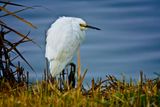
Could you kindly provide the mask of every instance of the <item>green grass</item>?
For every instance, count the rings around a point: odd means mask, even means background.
[[[9,84],[5,83],[5,88],[0,90],[0,106],[5,107],[12,107],[31,106],[38,107],[42,106],[47,107],[72,107],[70,106],[79,107],[84,107],[88,106],[95,107],[104,107],[108,106],[113,107],[129,107],[127,106],[134,107],[156,107],[160,106],[160,90],[159,84],[160,86],[160,81],[158,80],[140,80],[139,82],[135,83],[134,84],[131,80],[130,83],[129,83],[122,81],[122,82],[116,79],[115,77],[111,76],[106,76],[106,80],[100,80],[95,83],[93,78],[91,84],[91,88],[88,88],[87,90],[80,87],[73,88],[69,89],[69,86],[65,85],[65,87],[60,92],[57,81],[53,83],[45,81],[38,82],[27,87],[27,85],[19,86],[12,88]],[[83,81],[78,81],[81,82]]]

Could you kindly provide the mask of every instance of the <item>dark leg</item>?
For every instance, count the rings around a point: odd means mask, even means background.
[[[73,63],[68,64],[71,66],[70,73],[68,77],[69,85],[70,86],[73,88],[75,88],[75,77],[76,65]]]
[[[62,91],[64,87],[62,86],[64,86],[64,82],[66,79],[66,82],[68,77],[68,82],[70,87],[71,86],[73,88],[75,88],[76,80],[75,79],[76,65],[73,63],[71,63],[66,66],[70,66],[70,69],[67,70],[66,68],[60,73],[59,78],[60,83],[59,86],[60,90]],[[56,79],[57,78],[53,78],[49,72],[50,76],[46,77],[49,78],[47,80],[51,81],[53,84]],[[68,74],[66,72],[66,71],[70,71],[69,77]]]
[[[61,74],[60,72],[60,79],[59,77],[60,83],[60,91],[64,90],[63,89],[65,78],[65,70],[64,68]]]

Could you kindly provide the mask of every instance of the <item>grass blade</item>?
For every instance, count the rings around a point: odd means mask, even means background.
[[[9,52],[14,49],[20,44],[23,43],[23,42],[27,36],[28,36],[30,32],[25,36],[25,37],[18,41],[19,42],[14,43],[14,45],[8,41],[6,39],[5,42],[6,42],[12,47],[6,51]]]
[[[9,30],[10,30],[15,33],[24,38],[25,37],[27,38],[25,39],[32,41],[33,43],[33,40],[25,36],[24,34],[20,33],[12,28],[2,23],[0,23],[0,25],[1,25]]]
[[[27,7],[23,9],[22,9],[12,12],[14,14],[24,11],[30,9],[34,9],[31,7]],[[5,14],[1,16],[0,17],[3,17],[11,15],[12,14],[6,13],[8,14]]]
[[[15,33],[24,38],[25,37],[26,37],[27,41],[30,41],[41,49],[42,49],[41,46],[34,41],[28,37],[27,38],[24,34],[20,33],[14,29],[6,25],[2,22],[0,20],[0,25],[4,27],[9,30],[10,30]]]
[[[18,50],[19,49],[15,48],[14,49],[16,52],[25,62],[31,69],[32,71],[36,73],[34,69],[33,68],[29,63]]]
[[[18,50],[16,47],[18,44],[14,45],[10,42],[6,40],[4,41],[8,43],[9,46],[10,44],[11,48],[12,49],[7,50],[7,53],[12,50],[14,50],[25,62],[31,69],[31,70],[35,72],[35,70],[33,68],[23,56]],[[23,39],[22,38],[22,40],[23,40]]]
[[[0,1],[0,3],[6,4],[10,5],[23,7],[28,7],[20,4],[13,3],[8,1],[6,1],[8,2],[4,1]]]
[[[25,19],[18,16],[12,12],[11,12],[5,8],[0,6],[0,9],[8,14],[12,15],[13,16],[21,21],[25,23],[31,27],[36,29],[38,27],[35,26],[31,23],[26,20]]]

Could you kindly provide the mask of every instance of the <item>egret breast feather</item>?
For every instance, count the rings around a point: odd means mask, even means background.
[[[86,24],[85,23],[82,19],[78,18],[66,17],[61,17],[52,24],[47,33],[46,44],[46,52],[45,56],[48,60],[50,64],[50,71],[53,77],[60,73],[65,67],[72,59],[75,53],[79,47],[82,41],[83,41],[85,37],[85,33],[82,29],[81,31],[79,24],[82,23]]]

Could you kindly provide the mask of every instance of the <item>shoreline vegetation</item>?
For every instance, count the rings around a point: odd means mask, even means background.
[[[152,80],[145,78],[144,77],[143,72],[140,72],[140,80],[136,83],[134,83],[131,78],[130,82],[126,82],[125,80],[117,80],[114,76],[108,75],[105,76],[107,77],[103,80],[99,79],[99,80],[92,79],[90,85],[86,90],[83,86],[83,78],[78,81],[77,79],[77,84],[75,88],[72,88],[69,84],[68,86],[67,80],[62,81],[62,85],[59,80],[53,80],[55,81],[47,80],[37,81],[37,83],[33,84],[18,84],[13,87],[7,82],[5,82],[1,81],[0,96],[0,106],[15,107],[19,106],[19,107],[23,106],[50,107],[65,107],[69,106],[80,107],[84,107],[88,106],[95,107],[129,107],[127,106],[136,107],[159,107],[160,105],[160,82],[159,78]]]
[[[29,83],[29,74],[21,65],[17,58],[21,58],[31,69],[34,73],[34,70],[27,60],[23,56],[22,52],[18,51],[18,46],[26,42],[31,42],[37,45],[32,39],[28,37],[31,33],[24,34],[18,31],[3,20],[8,17],[6,16],[11,16],[19,23],[25,24],[32,28],[37,28],[32,23],[17,15],[17,13],[22,12],[29,9],[33,9],[35,7],[31,7],[7,1],[0,0],[0,60],[0,106],[5,107],[20,107],[27,106],[44,107],[73,107],[106,107],[110,106],[111,107],[129,107],[127,106],[136,107],[160,107],[160,78],[158,77],[152,80],[145,77],[142,71],[140,73],[140,79],[136,84],[131,78],[129,82],[126,82],[124,78],[124,80],[119,80],[115,77],[110,75],[106,75],[106,78],[102,80],[100,79],[97,80],[93,79],[86,90],[83,86],[83,83],[87,70],[82,74],[80,76],[80,59],[78,59],[78,67],[76,73],[78,72],[78,80],[73,77],[72,82],[68,79],[68,75],[63,73],[60,79],[54,80],[56,79],[49,78],[49,74],[47,70],[44,70],[44,79],[35,83]],[[7,36],[12,38],[12,35],[16,35],[19,39],[13,42],[5,38]],[[11,11],[7,7],[18,7],[18,10]]]

